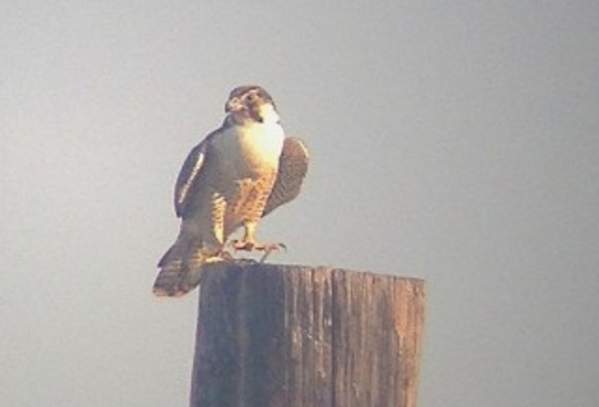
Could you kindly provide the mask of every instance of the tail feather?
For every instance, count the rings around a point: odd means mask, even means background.
[[[158,264],[160,270],[156,278],[153,288],[153,293],[158,296],[178,297],[183,295],[194,289],[200,282],[201,269],[207,258],[202,252],[201,247],[191,247],[183,242],[177,241],[165,254]]]

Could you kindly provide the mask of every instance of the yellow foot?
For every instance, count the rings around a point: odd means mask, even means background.
[[[278,251],[282,249],[286,251],[287,249],[286,244],[282,243],[265,244],[247,240],[243,241],[235,240],[231,240],[231,246],[237,251],[263,251],[264,253],[260,260],[261,263],[265,261],[270,254],[275,251]]]
[[[264,253],[260,259],[259,261],[260,263],[264,263],[270,254],[274,251],[278,251],[282,249],[286,251],[287,251],[287,248],[285,244],[281,243],[277,243],[275,244],[266,245],[264,249]]]
[[[244,240],[232,240],[230,244],[236,251],[270,251],[282,249],[287,250],[285,243],[278,243],[268,244],[258,243],[254,241]]]

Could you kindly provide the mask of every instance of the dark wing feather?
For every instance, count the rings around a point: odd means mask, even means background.
[[[188,212],[192,198],[197,191],[201,183],[200,181],[209,152],[210,143],[216,132],[210,134],[189,153],[178,176],[175,188],[174,199],[175,210],[178,217],[183,217]]]
[[[279,161],[279,167],[276,180],[263,212],[263,217],[281,205],[293,200],[299,194],[303,181],[308,169],[308,164],[309,158],[307,149],[300,139],[289,137],[285,139],[281,155]]]

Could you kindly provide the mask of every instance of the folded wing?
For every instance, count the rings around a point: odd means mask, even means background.
[[[292,200],[298,196],[304,179],[308,169],[309,158],[307,149],[302,141],[296,138],[290,137],[285,139],[281,155],[279,161],[279,167],[276,180],[270,195],[268,199],[262,216],[265,216],[278,207]]]
[[[211,140],[215,133],[211,133],[199,144],[190,151],[178,176],[175,188],[174,199],[175,210],[178,217],[185,217],[189,214],[191,207],[192,197],[198,192],[201,187],[203,175],[208,157]]]

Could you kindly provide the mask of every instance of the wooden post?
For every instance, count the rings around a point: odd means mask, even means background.
[[[262,264],[245,262],[227,265],[210,265],[202,278],[190,407],[387,407],[415,407],[425,305],[424,280],[329,268]]]

